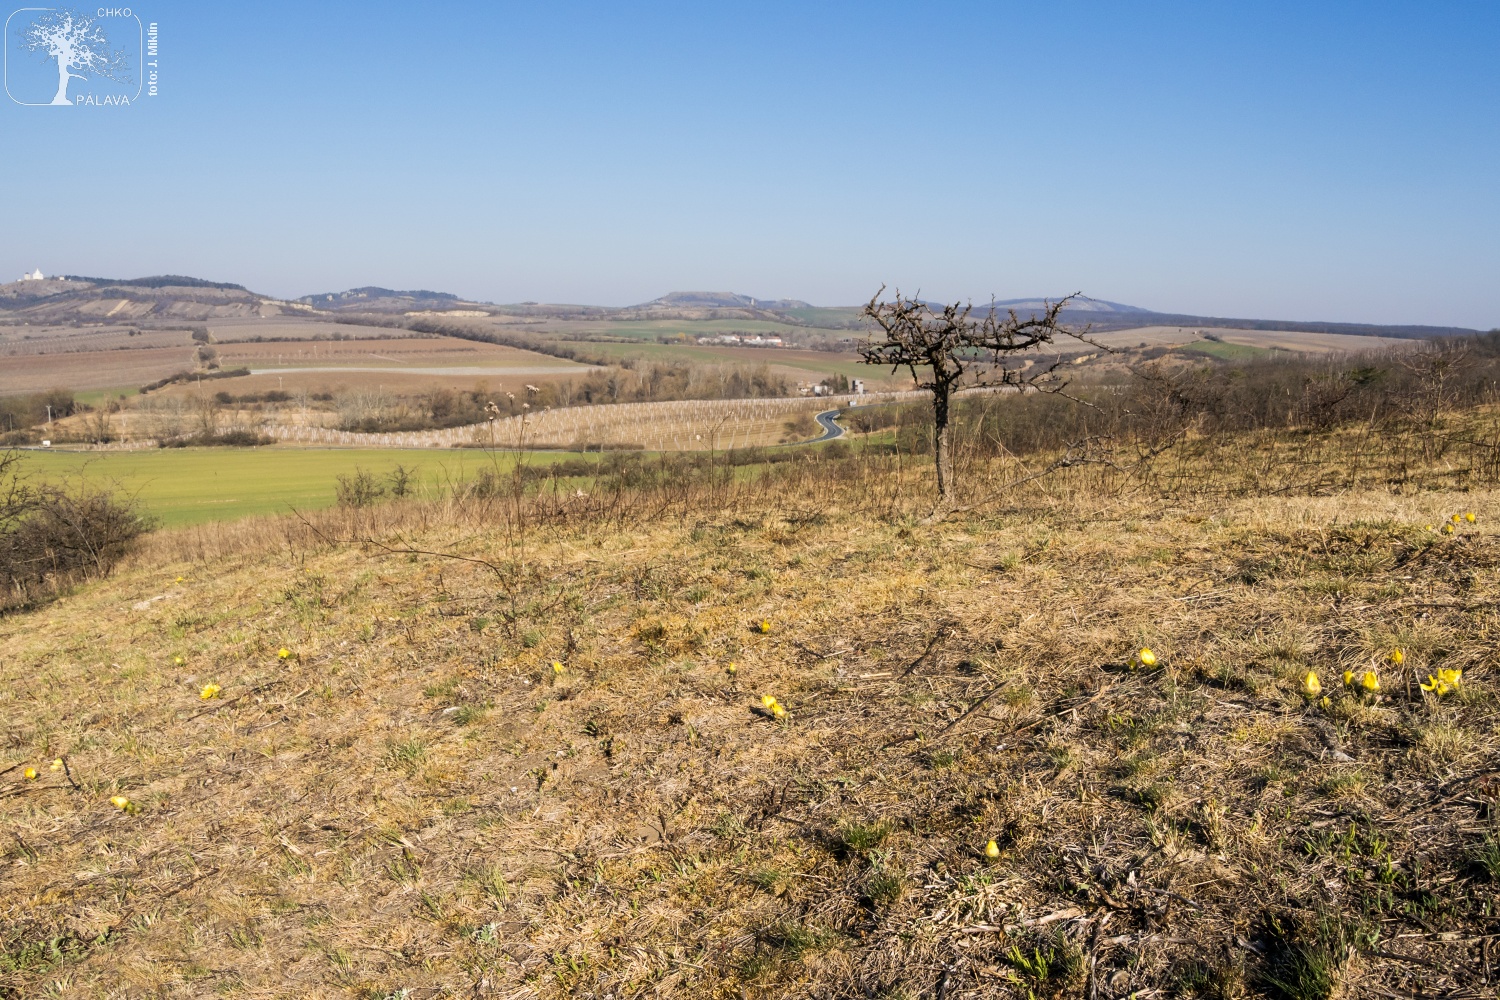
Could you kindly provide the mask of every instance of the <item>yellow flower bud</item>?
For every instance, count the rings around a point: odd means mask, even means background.
[[[987,858],[994,859],[999,857],[1000,853],[996,840],[990,839],[986,845],[984,851]]]
[[[27,767],[23,773],[25,779],[29,781],[36,780],[39,775],[34,767]]]
[[[130,800],[124,796],[118,795],[110,798],[111,804],[122,810],[128,810],[131,805]]]
[[[1141,664],[1149,667],[1156,665],[1158,661],[1155,653],[1149,648],[1142,648],[1138,654],[1138,658]]]
[[[1372,692],[1376,692],[1380,690],[1380,682],[1377,674],[1373,671],[1365,671],[1362,676],[1360,682],[1362,687],[1367,691]]]
[[[1404,651],[1398,648],[1398,649],[1393,650],[1389,657],[1392,664],[1399,666],[1404,663]]]
[[[1303,677],[1301,689],[1304,695],[1309,698],[1315,698],[1321,693],[1322,689],[1318,676],[1315,672],[1310,671]]]

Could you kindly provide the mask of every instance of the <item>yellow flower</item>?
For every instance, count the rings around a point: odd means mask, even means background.
[[[734,676],[737,672],[737,664],[733,661],[731,661],[727,664],[726,671],[727,675]]]
[[[182,655],[174,656],[173,661],[174,665],[179,666],[185,665],[185,659]]]
[[[769,634],[771,627],[769,620],[762,620],[758,627],[759,631],[763,634]]]
[[[292,655],[291,651],[286,647],[283,647],[278,651],[277,655],[279,659],[284,660],[289,659]]]
[[[1343,681],[1345,685],[1352,687],[1355,682],[1355,676],[1352,670],[1346,670],[1343,675]]]
[[[762,695],[760,699],[762,706],[768,710],[778,703],[775,697],[768,695]]]
[[[184,581],[184,577],[180,576],[178,576],[175,581],[177,583],[183,583]]]
[[[1331,699],[1325,695],[1319,702],[1320,707],[1327,709],[1331,706]]]
[[[1420,687],[1424,690],[1435,693],[1441,696],[1447,694],[1458,686],[1462,675],[1462,670],[1456,669],[1440,669],[1435,676],[1429,675],[1428,682],[1421,683]]]
[[[1156,654],[1149,648],[1142,648],[1137,655],[1139,662],[1145,666],[1153,666],[1157,664],[1158,660]]]
[[[1310,670],[1302,680],[1301,690],[1304,695],[1309,698],[1316,698],[1322,693],[1322,686],[1316,673]]]
[[[1475,523],[1476,519],[1476,515],[1472,512],[1466,512],[1464,515],[1464,520],[1471,524]]]
[[[1425,526],[1425,530],[1430,532],[1435,530],[1434,525],[1429,523]]]
[[[51,763],[50,768],[53,771],[59,771],[64,769],[64,763],[62,759],[58,758]]]
[[[29,781],[36,780],[38,776],[38,773],[34,767],[27,767],[23,773],[25,779]]]
[[[552,661],[552,669],[555,674],[560,675],[565,672],[565,666],[559,661]]]
[[[987,858],[994,859],[999,857],[1000,853],[997,843],[994,839],[990,839],[986,845],[984,851]]]
[[[214,683],[209,683],[202,688],[200,692],[200,698],[206,700],[214,698],[218,696],[221,690],[220,686]]]
[[[1451,535],[1455,530],[1454,526],[1450,523],[1451,524],[1445,524],[1443,528],[1443,533]]]
[[[773,716],[778,720],[784,718],[786,714],[785,708],[780,703],[776,703],[770,706],[770,710]]]
[[[1373,671],[1365,671],[1361,677],[1360,684],[1365,690],[1373,693],[1380,690],[1380,682],[1377,674]]]
[[[1392,651],[1389,657],[1391,663],[1397,666],[1399,666],[1404,663],[1404,651],[1398,648]]]
[[[1462,518],[1460,514],[1455,513],[1451,518],[1451,523],[1457,524],[1461,522]]]
[[[122,810],[129,811],[132,805],[131,801],[127,797],[120,795],[115,795],[110,800],[111,804]]]

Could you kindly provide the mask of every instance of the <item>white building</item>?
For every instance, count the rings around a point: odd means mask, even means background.
[[[45,277],[39,268],[34,271],[34,272],[22,275],[22,276],[19,280],[23,281],[40,280],[45,280]]]
[[[851,379],[850,385],[852,392],[856,395],[863,395],[866,391],[864,379]]]

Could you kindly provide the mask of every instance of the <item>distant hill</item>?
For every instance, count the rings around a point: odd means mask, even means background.
[[[376,312],[445,311],[465,305],[483,305],[449,293],[422,289],[414,290],[395,290],[378,286],[365,286],[340,292],[314,294],[298,298],[295,303],[320,310],[347,312]]]
[[[799,300],[781,299],[760,299],[732,292],[672,292],[644,304],[628,308],[632,309],[675,308],[707,308],[756,309],[772,311],[813,308],[810,304]]]
[[[84,282],[99,286],[121,286],[158,289],[165,288],[205,288],[210,289],[248,291],[245,287],[239,284],[216,282],[180,275],[166,275],[127,279],[114,279],[69,275],[62,280],[73,282]]]
[[[428,289],[398,290],[375,285],[305,296],[290,302],[255,293],[242,285],[179,275],[159,275],[125,279],[76,276],[0,284],[0,320],[45,324],[128,324],[292,315],[312,318],[322,314],[356,322],[358,314],[368,314],[376,325],[389,325],[391,318],[430,313],[480,319],[501,314],[544,325],[548,320],[757,320],[778,322],[814,329],[845,331],[865,329],[859,306],[817,307],[795,299],[764,299],[733,292],[675,291],[638,305],[617,307],[524,303],[502,306]],[[1421,339],[1474,335],[1480,331],[1459,327],[1231,318],[1162,312],[1123,303],[1080,296],[1069,303],[1062,319],[1073,325],[1087,324],[1100,331],[1159,326],[1307,332]],[[995,308],[1024,314],[1045,308],[1045,298],[1029,297],[995,301]],[[989,301],[974,301],[976,313],[990,307]]]
[[[1322,321],[1300,321],[1234,318],[1160,312],[1111,301],[1078,297],[1063,310],[1062,319],[1069,324],[1089,324],[1101,331],[1150,326],[1194,327],[1272,331],[1294,331],[1396,338],[1427,339],[1454,336],[1471,336],[1481,332],[1473,329],[1443,326],[1363,324]],[[1000,310],[1012,310],[1021,315],[1030,312],[1038,312],[1045,308],[1047,300],[1040,298],[998,300],[993,305]],[[976,302],[976,312],[982,311]]]
[[[210,281],[181,275],[163,275],[139,278],[115,279],[79,276],[0,284],[0,317],[16,322],[39,324],[130,324],[212,320],[216,319],[278,316],[294,309],[286,304],[252,292],[238,284]]]

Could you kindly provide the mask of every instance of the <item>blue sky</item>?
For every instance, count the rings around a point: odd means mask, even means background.
[[[1500,3],[821,3],[780,4],[149,3],[131,10],[160,26],[162,94],[128,108],[0,106],[0,278],[29,269],[114,276],[185,272],[287,297],[366,284],[432,288],[484,299],[626,304],[694,288],[851,305],[884,283],[933,297],[1015,297],[1076,291],[1156,309],[1228,316],[1500,326]]]

